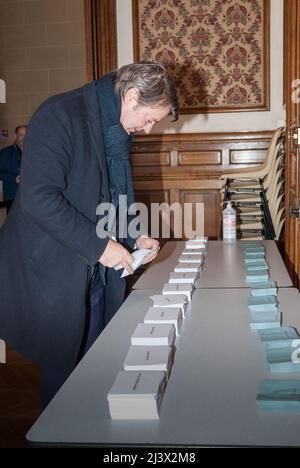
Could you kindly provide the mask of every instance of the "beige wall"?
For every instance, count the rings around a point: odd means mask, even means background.
[[[0,140],[0,148],[11,143],[13,136],[13,130],[19,124],[27,123],[33,113],[41,102],[50,96],[82,85],[86,81],[85,62],[84,0],[0,0],[0,79],[4,79],[6,83],[6,104],[0,104],[0,129],[9,129],[9,139]]]

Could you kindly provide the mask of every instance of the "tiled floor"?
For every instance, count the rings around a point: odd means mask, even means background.
[[[40,377],[40,372],[38,366],[34,365],[12,349],[7,348],[6,353],[6,364],[0,364],[0,448],[21,448],[26,446],[25,439],[25,435],[41,412],[39,395]],[[6,218],[6,207],[0,210],[0,227]]]
[[[12,349],[8,348],[6,355],[6,364],[0,364],[0,448],[21,448],[26,446],[25,441],[25,435],[41,412],[39,393],[40,381],[40,368],[24,358]]]

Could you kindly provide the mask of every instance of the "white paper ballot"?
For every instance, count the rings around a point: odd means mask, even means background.
[[[131,344],[134,346],[173,346],[176,336],[176,332],[173,324],[151,324],[139,323],[136,328],[131,338]]]
[[[202,242],[206,244],[207,244],[208,240],[208,237],[206,236],[197,236],[192,239],[188,239],[186,242],[186,243],[189,242],[189,243]]]
[[[194,255],[181,255],[178,260],[179,263],[195,263],[201,265],[203,262],[203,257],[202,255],[198,256]]]
[[[132,420],[136,420],[159,419],[159,410],[165,390],[167,380],[166,373],[162,371],[136,372],[121,371],[117,376],[114,383],[107,396],[111,418],[113,419]]]
[[[201,264],[193,263],[178,263],[175,268],[174,271],[178,273],[197,273],[199,272],[201,268]]]
[[[194,242],[190,243],[190,241],[187,241],[185,245],[185,249],[205,249],[205,253],[206,251],[206,243],[200,242]]]
[[[198,255],[205,256],[206,250],[207,249],[202,248],[196,249],[192,248],[190,249],[186,249],[181,252],[181,255],[187,255],[189,256],[194,255]]]
[[[172,284],[166,283],[163,287],[162,291],[163,295],[174,294],[174,295],[183,294],[187,296],[189,303],[192,299],[192,295],[194,291],[194,286],[191,284]]]
[[[144,319],[144,323],[150,324],[157,323],[163,323],[174,324],[176,332],[176,336],[179,336],[179,332],[182,324],[183,317],[182,312],[180,307],[169,308],[163,307],[150,307],[148,310]]]
[[[198,273],[180,273],[172,272],[170,273],[169,282],[171,284],[177,284],[175,283],[183,284],[187,284],[192,283],[190,284],[195,284],[195,282],[198,277]]]
[[[132,264],[131,265],[134,271],[142,265],[145,257],[151,252],[151,249],[141,249],[133,252],[132,255],[133,259],[134,259]],[[128,276],[129,274],[125,268],[121,276],[121,278]],[[113,268],[117,271],[122,268],[123,268],[122,265],[117,265],[117,266]]]
[[[185,316],[185,311],[187,307],[188,302],[186,296],[181,294],[175,295],[166,295],[160,294],[162,295],[155,295],[150,297],[153,301],[153,306],[156,307],[180,307],[184,318]]]
[[[165,371],[169,376],[172,365],[172,348],[168,346],[131,346],[123,364],[124,370],[129,371]]]

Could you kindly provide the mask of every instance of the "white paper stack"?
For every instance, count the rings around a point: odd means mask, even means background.
[[[172,346],[174,343],[176,335],[175,326],[172,324],[149,324],[141,323],[137,325],[137,326],[131,338],[131,344],[134,346]]]
[[[194,286],[191,284],[172,284],[166,283],[163,287],[162,291],[163,295],[176,295],[183,294],[187,296],[189,302],[191,302],[194,289]]]
[[[188,302],[186,296],[182,294],[174,295],[166,295],[160,294],[162,295],[155,295],[150,297],[153,301],[153,306],[156,307],[180,307],[183,315],[183,317],[185,317],[185,313]]]
[[[181,255],[178,260],[179,263],[193,263],[200,264],[200,266],[203,262],[203,256],[201,255]]]
[[[159,411],[166,385],[166,373],[162,371],[136,372],[120,371],[116,379],[107,396],[110,413],[112,419],[135,420],[159,419]]]
[[[200,255],[204,256],[206,252],[206,250],[205,248],[201,248],[195,249],[196,248],[192,248],[190,249],[186,249],[181,252],[182,255]]]
[[[174,324],[176,332],[176,336],[178,336],[182,323],[183,318],[181,308],[179,307],[170,308],[160,307],[150,307],[148,310],[144,319],[144,323],[151,324],[158,323],[162,324],[160,323]]]
[[[143,263],[145,257],[150,254],[151,250],[152,249],[139,249],[141,250],[137,250],[132,253],[133,261],[132,265],[131,266],[134,271],[140,267]],[[125,268],[122,274],[121,278],[128,276],[129,274]],[[123,267],[122,265],[118,265],[113,268],[117,271]]]
[[[203,253],[206,253],[206,244],[202,242],[194,242],[190,243],[190,241],[187,241],[185,245],[185,249],[205,249],[205,252]]]
[[[175,283],[184,284],[189,284],[187,283],[195,284],[195,282],[198,276],[198,273],[182,273],[172,272],[170,273],[169,282],[171,284],[177,284]]]
[[[186,249],[195,249],[202,248],[206,249],[207,245],[208,239],[207,237],[198,237],[200,238],[191,239],[187,240],[185,244]]]
[[[129,371],[165,371],[169,376],[172,365],[172,348],[168,346],[131,346],[123,364],[124,370]]]
[[[199,272],[201,268],[201,264],[193,263],[181,263],[177,264],[174,270],[175,272],[180,273],[197,273]]]
[[[208,240],[208,237],[206,236],[196,236],[195,238],[187,240],[186,242],[193,243],[202,242],[206,244],[207,244]]]

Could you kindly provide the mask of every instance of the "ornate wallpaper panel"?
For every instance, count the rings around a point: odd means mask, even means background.
[[[181,112],[215,112],[253,110],[267,110],[269,106],[269,0],[133,0],[133,15],[135,60],[144,60],[159,61],[165,65],[174,78],[179,95]]]

